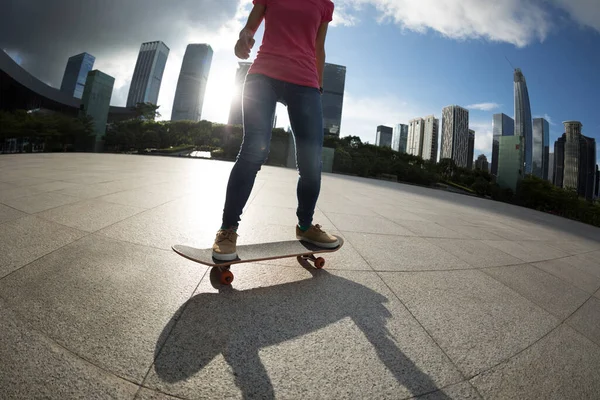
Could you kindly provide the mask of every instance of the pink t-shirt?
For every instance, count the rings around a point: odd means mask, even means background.
[[[259,73],[279,80],[304,86],[319,87],[319,79],[316,64],[316,40],[319,27],[322,23],[331,21],[334,9],[334,3],[330,0],[253,0],[253,4],[261,4],[266,6],[265,15],[265,30],[262,43],[256,58],[248,73]]]

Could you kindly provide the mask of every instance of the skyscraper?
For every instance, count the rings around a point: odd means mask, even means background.
[[[542,118],[535,118],[533,121],[533,137],[532,144],[533,142],[532,155],[532,174],[542,179],[548,180],[549,135],[549,122]]]
[[[392,149],[401,153],[406,153],[407,151],[408,127],[408,125],[403,124],[399,124],[394,127],[392,142]]]
[[[554,153],[549,153],[548,162],[548,173],[547,180],[552,183],[554,183]]]
[[[528,90],[525,78],[521,70],[517,68],[514,73],[514,85],[515,107],[515,135],[523,136],[525,140],[525,174],[531,174],[533,169],[533,139],[532,118]]]
[[[94,130],[95,139],[91,146],[95,152],[102,151],[102,138],[106,132],[106,127],[114,83],[115,79],[109,75],[105,74],[98,70],[93,70],[88,73],[82,98],[82,110],[84,114],[92,117]]]
[[[200,121],[204,99],[205,92],[212,62],[213,52],[212,48],[206,44],[189,44],[186,49],[178,81],[174,99],[171,120],[175,121],[182,120]]]
[[[393,128],[386,126],[381,125],[377,127],[376,138],[376,145],[380,147],[392,147]]]
[[[489,164],[487,158],[484,154],[480,154],[475,162],[475,169],[477,170],[481,170],[487,172],[489,172]]]
[[[93,68],[95,60],[95,57],[85,52],[80,54],[70,57],[66,66],[63,77],[60,90],[76,98],[82,99],[85,84],[88,74]]]
[[[523,178],[524,140],[523,136],[513,135],[515,136],[501,136],[499,142],[499,148],[498,171],[496,181],[501,188],[508,188],[515,192],[519,181]]]
[[[333,135],[340,137],[343,103],[345,87],[346,67],[344,66],[326,63],[324,68],[323,77],[323,93],[321,98],[322,102],[324,122],[324,130],[326,135]]]
[[[428,160],[434,163],[438,162],[437,161],[438,146],[439,128],[439,119],[437,119],[432,115],[424,117],[423,141],[422,152],[421,156],[424,160]]]
[[[407,153],[416,156],[421,157],[423,153],[423,143],[424,135],[425,121],[421,118],[416,118],[409,121],[408,129],[407,146]]]
[[[235,87],[230,109],[229,117],[228,122],[229,125],[243,125],[242,102],[242,96],[245,79],[250,68],[252,64],[251,62],[238,62],[238,68],[236,72],[235,83]]]
[[[468,151],[467,166],[466,168],[470,170],[473,169],[474,153],[475,136],[475,132],[474,131],[469,129],[469,134]]]
[[[587,137],[581,134],[582,124],[578,121],[564,121],[565,133],[555,142],[555,185],[564,188],[576,190],[579,196],[592,200],[594,196],[596,179],[595,177],[596,167],[596,144],[595,139]]]
[[[513,136],[515,131],[514,120],[508,116],[502,113],[503,114],[493,114],[493,144],[492,153],[491,174],[496,176],[498,172],[499,144],[500,136]]]
[[[469,132],[469,111],[459,106],[453,105],[444,108],[442,112],[442,133],[440,159],[452,159],[458,167],[467,168]]]
[[[158,41],[144,43],[141,45],[133,75],[126,104],[128,107],[132,107],[139,103],[143,103],[148,102],[156,105],[157,103],[163,75],[170,49],[162,42]]]

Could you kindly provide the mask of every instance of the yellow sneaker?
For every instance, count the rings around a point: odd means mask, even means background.
[[[297,239],[311,243],[324,248],[334,248],[339,246],[339,240],[334,236],[327,233],[322,230],[320,225],[312,225],[307,231],[303,231],[296,225],[296,235]]]
[[[213,245],[213,258],[222,261],[231,261],[237,259],[236,244],[238,234],[232,229],[222,229],[217,232],[215,241]]]

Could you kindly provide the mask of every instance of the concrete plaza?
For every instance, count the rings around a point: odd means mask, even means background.
[[[90,154],[0,155],[0,399],[184,399],[257,398],[306,399],[598,399],[600,395],[600,229],[524,208],[443,191],[388,182],[325,174],[315,222],[347,240],[341,251],[326,255],[326,268],[319,271],[299,265],[295,258],[234,266],[235,281],[230,289],[211,282],[210,269],[177,256],[169,247],[177,243],[209,248],[220,223],[226,184],[233,163],[183,158]],[[240,227],[239,244],[294,239],[296,171],[263,166]]]

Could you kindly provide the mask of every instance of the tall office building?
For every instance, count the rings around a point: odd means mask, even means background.
[[[392,149],[401,153],[406,153],[407,151],[408,129],[408,125],[403,124],[399,124],[394,127],[393,133],[392,144]]]
[[[232,99],[228,121],[228,125],[243,125],[242,100],[242,96],[245,79],[250,68],[252,64],[251,62],[238,62],[238,68],[236,72],[234,93]]]
[[[489,164],[487,158],[484,154],[480,154],[475,162],[475,169],[477,170],[481,170],[487,172],[489,172]]]
[[[211,66],[213,54],[212,48],[206,44],[189,44],[186,49],[177,85],[174,99],[171,119],[172,121],[183,120],[200,121],[206,88]]]
[[[515,136],[501,136],[499,142],[499,153],[497,177],[496,181],[501,188],[508,188],[515,192],[518,184],[524,175],[523,167],[524,153],[524,145],[525,141],[523,136],[513,135]]]
[[[548,173],[547,180],[552,183],[554,183],[554,153],[549,153],[548,160]]]
[[[73,97],[81,99],[83,95],[85,84],[88,74],[93,68],[95,60],[95,57],[85,52],[80,54],[70,57],[66,66],[63,77],[60,90],[68,94]]]
[[[475,133],[474,131],[469,129],[468,153],[467,163],[467,167],[466,168],[470,170],[473,169],[474,153],[475,137]]]
[[[493,142],[492,153],[491,174],[496,176],[498,172],[499,144],[500,136],[513,136],[515,132],[514,120],[505,114],[501,113],[502,114],[493,114]]]
[[[576,190],[579,196],[592,200],[594,196],[596,180],[595,174],[596,170],[596,144],[595,139],[587,137],[581,134],[582,124],[578,121],[564,121],[565,133],[555,143],[555,185],[564,188]]]
[[[380,147],[392,147],[393,128],[386,126],[381,125],[377,127],[376,138],[376,145]]]
[[[157,103],[163,75],[167,60],[170,50],[162,41],[155,41],[142,44],[139,52],[126,103],[127,107],[132,107],[140,103],[148,102],[156,105]]]
[[[324,126],[325,135],[329,135],[340,136],[344,94],[345,88],[346,67],[344,66],[326,63],[324,68],[323,77],[323,93],[321,98],[323,110]]]
[[[105,134],[113,88],[115,79],[112,77],[98,70],[93,70],[88,73],[82,98],[82,110],[84,114],[93,117],[93,123],[95,140],[88,149],[97,152],[102,151],[102,138]]]
[[[424,137],[425,121],[421,118],[416,118],[409,121],[408,129],[407,144],[407,153],[416,156],[421,157],[423,153],[423,141]]]
[[[532,144],[533,142],[532,153],[532,174],[537,177],[547,180],[548,176],[549,138],[549,122],[542,118],[535,118],[533,121],[533,137]]]
[[[524,175],[531,174],[533,169],[533,137],[532,118],[528,90],[525,78],[521,70],[517,68],[514,73],[515,121],[515,135],[523,136],[525,140],[525,168]]]
[[[422,152],[421,156],[424,160],[428,160],[434,163],[438,162],[437,161],[438,148],[439,128],[439,119],[437,119],[432,115],[424,117],[423,141]]]
[[[452,159],[458,167],[467,168],[469,132],[469,111],[459,106],[453,105],[444,108],[442,112],[442,131],[440,159]]]

